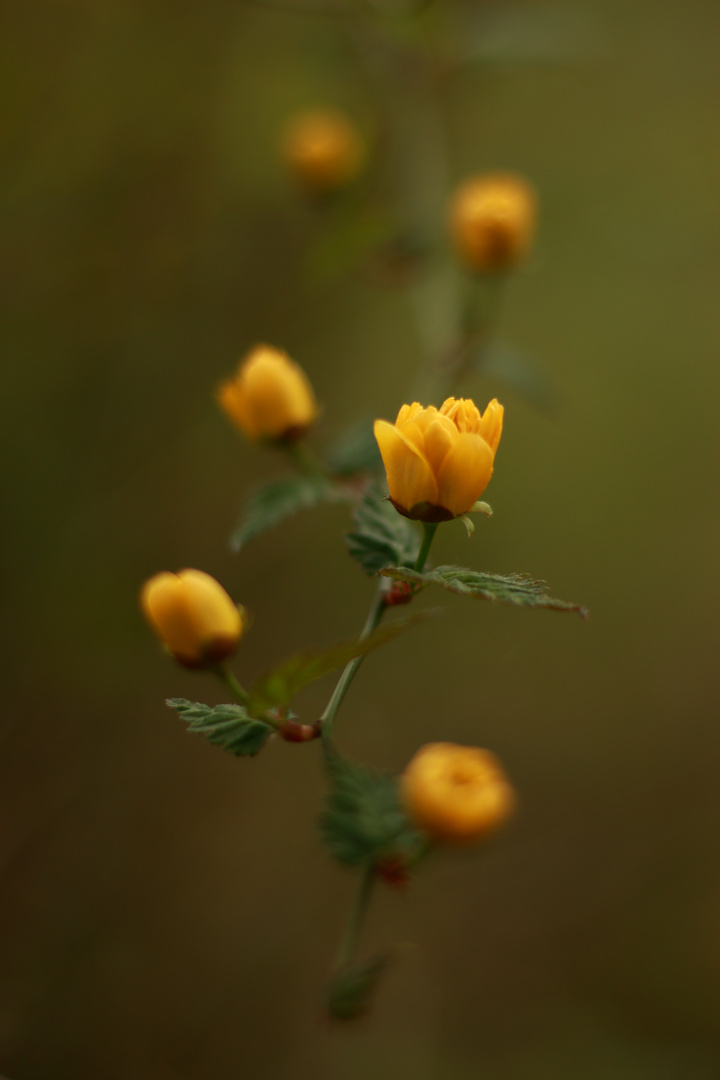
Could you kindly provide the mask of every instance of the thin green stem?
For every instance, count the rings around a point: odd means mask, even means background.
[[[438,525],[434,523],[423,522],[423,538],[417,558],[413,568],[417,572],[421,572],[424,568]]]
[[[232,670],[227,666],[221,665],[213,669],[215,673],[228,688],[236,700],[243,706],[247,706],[250,701],[250,696],[239,681]],[[281,722],[277,718],[272,716],[265,712],[257,717],[275,729],[280,730],[282,726]]]
[[[343,670],[330,699],[319,721],[321,727],[324,740],[329,740],[334,720],[346,693],[357,671],[364,659],[364,654],[351,659]],[[384,613],[385,607],[385,595],[383,586],[379,585],[360,637],[360,641],[366,640],[379,624]]]
[[[373,865],[370,863],[365,867],[350,911],[338,954],[336,962],[336,967],[340,968],[348,963],[352,958],[355,951],[359,935],[371,895],[375,877]]]
[[[223,665],[215,669],[218,676],[230,690],[235,698],[240,704],[247,705],[250,699],[249,695],[230,668]]]

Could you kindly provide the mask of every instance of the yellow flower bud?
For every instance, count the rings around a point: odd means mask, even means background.
[[[452,198],[450,210],[450,229],[458,256],[469,269],[480,272],[498,272],[510,269],[523,259],[532,245],[535,229],[537,200],[534,190],[524,178],[510,174],[499,173],[475,176],[460,186]]]
[[[290,170],[303,187],[313,193],[327,193],[342,188],[355,178],[361,166],[364,148],[362,139],[357,129],[342,113],[329,110],[302,113],[294,118],[286,129],[283,140],[283,153]]]
[[[450,743],[431,743],[422,747],[411,760],[400,780],[401,794],[409,815],[415,824],[438,841],[450,844],[474,843],[482,839],[505,821],[515,807],[515,794],[495,756],[487,750]]]
[[[312,388],[303,370],[282,351],[266,345],[258,345],[242,360],[235,377],[222,383],[217,394],[218,401],[226,413],[251,440],[269,439],[292,443],[300,438],[316,417],[318,409]]]
[[[417,403],[402,406],[394,425],[382,420],[375,421],[374,431],[386,471],[391,500],[398,511],[405,516],[427,522],[446,521],[469,512],[486,487],[493,473],[494,457],[502,433],[503,407],[493,398],[482,415],[471,400],[447,398],[439,410],[433,406],[426,408]]]
[[[185,569],[176,574],[165,572],[159,573],[146,582],[141,591],[141,607],[146,617],[171,654],[183,665],[189,667],[203,667],[215,665],[228,658],[235,650],[244,630],[243,615],[224,589],[212,576],[199,570]]]

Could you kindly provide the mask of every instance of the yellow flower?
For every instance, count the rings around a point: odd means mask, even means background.
[[[479,841],[505,821],[515,806],[515,794],[495,756],[487,750],[450,743],[431,743],[422,747],[411,760],[400,780],[401,795],[409,815],[419,828],[441,842],[463,844]]]
[[[357,129],[342,113],[330,110],[305,112],[295,117],[287,127],[283,140],[283,152],[288,165],[298,181],[311,192],[326,193],[343,187],[355,178],[361,165],[363,154],[363,141]]]
[[[475,176],[456,189],[450,208],[450,228],[458,256],[469,269],[482,272],[495,272],[507,270],[515,265],[526,255],[533,241],[536,217],[536,195],[530,184],[523,178],[509,174],[500,173]]]
[[[472,400],[447,398],[440,410],[432,406],[424,408],[418,403],[402,406],[394,425],[382,420],[375,421],[374,431],[386,471],[391,500],[399,512],[405,516],[428,522],[446,521],[470,511],[486,487],[493,473],[494,458],[502,432],[503,408],[496,399],[491,400],[482,416]]]
[[[312,388],[303,370],[282,351],[266,345],[258,345],[242,360],[235,377],[220,385],[217,396],[222,408],[251,440],[269,439],[292,442],[300,438],[316,417],[318,409]]]
[[[222,586],[210,574],[194,569],[185,569],[176,574],[165,572],[159,573],[146,582],[141,591],[141,607],[150,624],[175,658],[184,666],[193,667],[212,666],[227,658],[235,651],[244,629],[243,615]]]

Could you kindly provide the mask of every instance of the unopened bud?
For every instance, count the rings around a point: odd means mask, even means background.
[[[292,173],[300,184],[309,192],[321,194],[328,193],[344,187],[355,178],[360,168],[363,156],[363,140],[354,124],[340,112],[329,110],[304,112],[295,117],[287,127],[283,140],[284,156]]]
[[[258,345],[242,360],[235,376],[221,385],[217,394],[220,405],[247,437],[253,440],[269,439],[291,443],[301,437],[317,415],[318,408],[312,388],[303,370],[282,351],[267,345]]]
[[[507,779],[497,758],[487,750],[450,743],[430,743],[421,748],[410,762],[401,778],[401,794],[411,820],[434,839],[447,844],[467,844],[481,840],[503,823],[513,810],[516,801],[514,791]]]
[[[145,583],[141,592],[141,607],[151,626],[165,644],[169,652],[183,665],[189,667],[207,667],[217,665],[234,653],[244,629],[243,615],[217,580],[205,572],[187,568],[176,574],[167,572],[159,573]]]
[[[450,207],[450,226],[452,238],[459,258],[470,270],[489,273],[506,271],[518,264],[526,255],[533,242],[536,221],[537,203],[535,191],[524,178],[512,174],[499,173],[475,176],[464,183],[455,191]]]

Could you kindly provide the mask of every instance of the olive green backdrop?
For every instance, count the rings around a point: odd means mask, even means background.
[[[543,205],[536,255],[509,290],[501,332],[529,354],[557,392],[553,410],[539,410],[499,379],[475,377],[463,389],[482,403],[497,393],[506,406],[506,425],[488,497],[496,512],[469,543],[460,524],[443,528],[436,557],[499,572],[525,569],[591,609],[591,620],[443,598],[447,615],[377,652],[362,669],[337,724],[344,748],[361,759],[399,770],[421,742],[440,738],[484,745],[499,753],[522,798],[516,821],[484,851],[436,859],[405,893],[379,893],[362,944],[407,943],[368,1017],[353,1027],[331,1029],[317,1007],[355,881],[322,853],[313,832],[323,778],[317,746],[271,745],[257,761],[235,760],[185,732],[165,696],[222,700],[210,678],[177,670],[162,654],[136,608],[139,584],[155,571],[196,565],[216,575],[256,616],[237,666],[248,677],[302,644],[327,644],[358,632],[374,588],[344,551],[342,507],[304,515],[233,556],[227,546],[245,491],[283,463],[243,443],[214,405],[213,388],[255,340],[282,345],[307,368],[324,408],[314,442],[321,451],[358,415],[393,417],[419,359],[404,292],[360,275],[309,277],[305,269],[317,222],[285,177],[275,155],[277,131],[296,107],[328,103],[347,108],[371,134],[376,106],[341,22],[222,0],[46,0],[2,8],[2,393],[4,705],[0,733],[0,1070],[13,1080],[361,1080],[711,1080],[720,1074],[720,796],[718,792],[718,461],[719,7],[711,0],[608,0],[475,6],[529,61],[469,68],[444,87],[454,178],[485,168],[514,168],[534,178]],[[305,692],[304,714],[318,714],[332,683]]]

